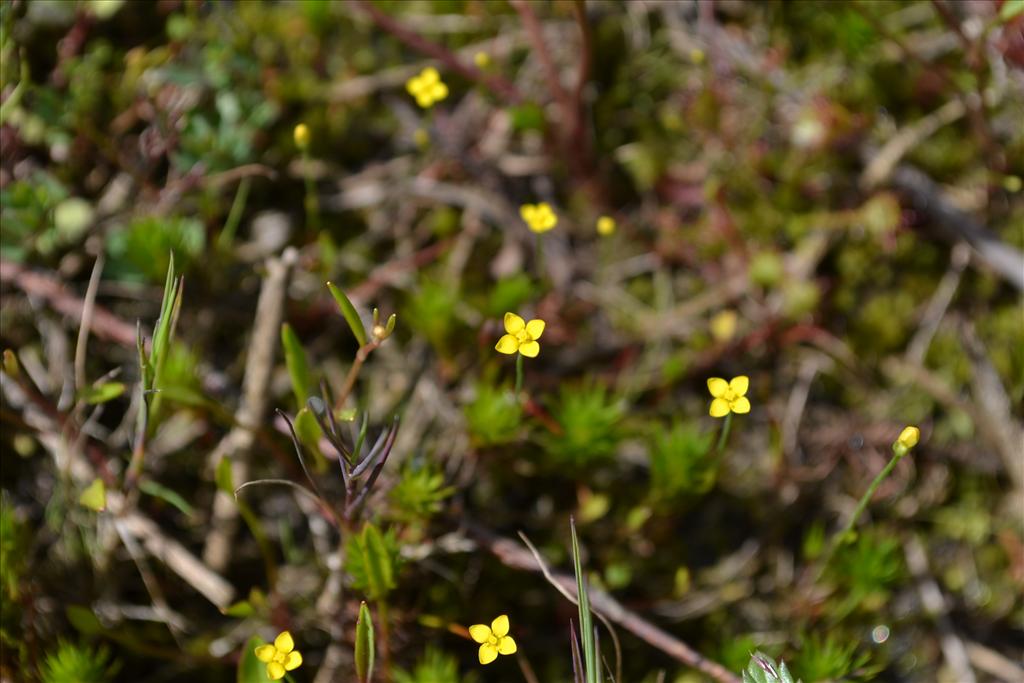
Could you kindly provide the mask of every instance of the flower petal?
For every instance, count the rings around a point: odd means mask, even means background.
[[[520,216],[527,224],[532,225],[537,213],[537,207],[530,204],[525,204],[520,207]]]
[[[712,396],[717,398],[723,396],[729,385],[724,379],[715,377],[707,380],[708,389]]]
[[[473,640],[478,643],[487,643],[487,642],[491,635],[491,628],[483,624],[477,624],[469,627],[469,633]]]
[[[511,636],[506,636],[499,639],[497,646],[498,652],[503,655],[511,655],[517,651],[517,646],[514,640]]]
[[[713,417],[723,417],[730,412],[729,402],[721,398],[715,398],[710,405],[710,415]]]
[[[274,680],[279,680],[284,677],[286,671],[284,666],[277,662],[272,662],[267,665],[267,674],[269,679]]]
[[[521,331],[525,328],[525,321],[519,316],[508,311],[504,316],[504,326],[507,333],[513,335]]]
[[[303,660],[301,654],[297,651],[293,651],[286,656],[284,664],[285,669],[289,671],[296,669],[302,664]]]
[[[432,67],[427,67],[421,72],[420,77],[425,85],[432,85],[440,80],[440,75],[436,68]]]
[[[739,396],[744,396],[749,388],[749,380],[748,376],[742,375],[733,378],[729,383],[729,388]]]
[[[732,411],[738,414],[745,414],[750,412],[751,406],[749,400],[745,397],[739,397],[732,402],[730,407]]]
[[[519,352],[524,356],[532,358],[535,357],[539,354],[540,346],[536,341],[529,341],[519,346]]]
[[[276,654],[276,650],[274,646],[269,644],[265,644],[255,648],[255,655],[260,662],[268,663],[272,661],[275,654]]]
[[[491,663],[497,658],[498,654],[497,648],[491,644],[482,644],[479,649],[479,662],[484,665]]]
[[[505,636],[509,633],[510,624],[507,615],[503,614],[494,619],[491,624],[491,631],[499,639]]]
[[[912,448],[918,444],[920,437],[920,430],[915,426],[908,426],[903,429],[896,441],[908,449]]]
[[[539,319],[532,319],[526,325],[526,331],[532,340],[538,340],[542,335],[546,325],[544,321]]]
[[[285,631],[278,635],[274,642],[274,647],[279,651],[286,654],[290,652],[294,649],[294,641],[289,631]]]
[[[501,353],[508,354],[513,354],[519,349],[519,343],[516,337],[508,334],[502,336],[496,344],[495,349]]]
[[[433,86],[431,92],[436,102],[445,99],[449,93],[447,85],[442,82],[439,82]]]

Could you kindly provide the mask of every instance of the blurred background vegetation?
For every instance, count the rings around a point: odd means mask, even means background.
[[[1024,1],[867,2],[357,0],[238,1],[4,0],[0,4],[0,346],[5,349],[0,416],[0,676],[6,681],[266,681],[248,668],[253,643],[290,629],[305,660],[293,681],[355,680],[352,646],[361,599],[375,615],[379,681],[572,680],[569,632],[577,610],[544,580],[516,532],[524,532],[554,570],[571,573],[568,518],[575,516],[591,589],[738,676],[756,649],[783,659],[801,680],[1020,681],[1024,675],[1024,256]],[[401,425],[364,509],[340,521],[291,486],[243,483],[276,478],[310,487],[293,451],[285,416],[295,421],[312,480],[332,506],[344,495],[337,460],[306,402],[322,383],[341,392],[361,347],[324,283],[343,289],[368,329],[373,308],[398,317],[394,333],[367,357],[339,419],[349,448],[365,415],[367,448],[400,416]],[[727,681],[612,614],[622,646],[621,681]],[[523,396],[513,395],[514,359],[494,352],[506,310],[547,321],[539,357],[526,360]],[[852,539],[822,561],[907,423],[921,426],[922,442],[879,487]],[[752,412],[734,417],[725,450],[715,449],[721,422],[708,416],[707,377],[749,375]],[[508,613],[521,654],[482,668],[460,628]],[[407,80],[433,64],[450,93],[426,111],[404,89]],[[532,235],[517,208],[542,200],[555,207],[557,227]],[[615,670],[610,634],[601,630],[602,652]],[[309,147],[297,148],[293,128],[308,126]],[[597,233],[599,216],[615,218],[612,234]]]

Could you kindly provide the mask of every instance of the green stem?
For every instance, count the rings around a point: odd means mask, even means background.
[[[240,182],[236,194],[227,218],[218,239],[218,246],[222,249],[227,249],[232,243],[244,210],[251,185],[251,177],[245,177]]]
[[[382,679],[385,681],[391,681],[391,675],[388,609],[386,600],[382,599],[378,602],[377,609],[378,617],[380,624],[380,647],[382,671]]]
[[[865,492],[844,528],[833,537],[825,554],[822,558],[815,580],[819,579],[837,550],[851,535],[856,524],[881,484],[889,475],[907,451],[900,453],[895,453],[888,463],[879,473]]]
[[[544,255],[542,234],[538,232],[535,236],[536,241],[535,245],[536,267],[536,273],[538,280],[544,281]]]
[[[516,365],[516,380],[514,393],[517,399],[522,389],[524,370],[524,363],[522,354],[517,354]]]
[[[732,412],[729,412],[725,417],[717,444],[716,449],[717,454],[721,454],[727,441],[731,428]]]
[[[307,227],[317,234],[320,231],[319,208],[315,185],[311,172],[310,165],[311,160],[308,150],[304,150],[302,154],[303,158],[303,172],[305,184],[305,208],[307,223]]]

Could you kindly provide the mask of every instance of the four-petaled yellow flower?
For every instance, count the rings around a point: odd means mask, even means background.
[[[434,67],[427,67],[416,76],[409,79],[406,84],[407,91],[414,97],[421,108],[428,109],[438,102],[446,98],[448,94],[448,87],[440,78],[439,72]]]
[[[616,221],[610,216],[604,215],[599,217],[596,223],[596,230],[600,235],[605,236],[611,235],[616,230]]]
[[[893,444],[893,451],[899,456],[903,456],[919,443],[920,435],[920,431],[918,427],[914,426],[906,426],[901,432],[898,438]]]
[[[489,627],[484,624],[473,625],[469,627],[469,633],[475,642],[480,643],[479,654],[479,662],[484,665],[491,663],[497,658],[498,654],[507,655],[514,654],[517,650],[516,644],[512,637],[508,635],[510,626],[507,615],[501,615],[494,619]]]
[[[545,202],[534,204],[525,204],[520,207],[520,215],[534,233],[542,233],[554,228],[557,224],[558,220],[557,216],[549,204]]]
[[[267,644],[260,646],[255,649],[256,658],[267,664],[267,674],[270,680],[279,680],[284,677],[286,672],[298,668],[302,663],[302,656],[294,647],[294,642],[291,635],[288,631],[284,631],[276,637],[273,644]]]
[[[708,389],[714,398],[710,406],[710,415],[714,417],[723,417],[731,412],[739,414],[748,414],[751,408],[749,400],[745,396],[749,386],[749,378],[745,376],[737,376],[728,382],[721,378],[711,378],[707,380]]]
[[[504,326],[507,334],[503,335],[496,344],[496,350],[505,354],[513,354],[518,352],[524,356],[533,358],[537,356],[540,348],[537,341],[541,336],[545,328],[545,321],[538,319],[533,319],[526,323],[520,316],[508,311],[504,317]]]

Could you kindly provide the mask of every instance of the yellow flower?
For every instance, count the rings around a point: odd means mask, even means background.
[[[298,668],[302,663],[302,656],[294,647],[294,642],[291,635],[288,631],[284,631],[276,637],[273,644],[267,644],[260,646],[255,649],[256,658],[267,664],[267,674],[270,680],[279,680],[285,676],[285,672]]]
[[[541,336],[545,328],[545,321],[538,319],[533,319],[526,323],[520,316],[508,311],[504,317],[504,326],[507,333],[500,338],[495,347],[498,352],[511,355],[518,352],[524,356],[533,358],[537,356],[540,348],[537,341]]]
[[[901,432],[897,439],[893,444],[893,451],[899,456],[903,456],[919,443],[920,435],[920,430],[915,426],[906,426]]]
[[[604,215],[598,218],[596,225],[596,229],[599,234],[605,236],[610,235],[616,230],[616,221],[612,217]]]
[[[714,417],[723,417],[731,412],[739,414],[749,413],[751,407],[749,401],[745,396],[749,386],[749,378],[745,376],[737,376],[728,382],[721,378],[711,378],[707,380],[708,389],[714,398],[710,407],[710,415]]]
[[[297,148],[303,151],[307,149],[310,143],[310,132],[308,126],[305,124],[299,124],[295,126],[293,133],[294,142]]]
[[[733,309],[725,309],[714,316],[710,321],[709,327],[712,335],[716,341],[723,342],[729,341],[734,335],[737,327],[738,315]]]
[[[469,627],[469,632],[474,641],[481,644],[479,650],[479,662],[484,665],[491,663],[497,658],[498,654],[509,655],[514,654],[517,650],[516,644],[512,637],[508,635],[510,626],[507,615],[500,615],[492,621],[489,627],[484,624],[477,624]]]
[[[478,68],[485,69],[490,63],[490,57],[488,53],[482,50],[475,53],[473,57],[474,62]]]
[[[407,91],[414,97],[421,108],[428,109],[438,102],[446,98],[448,94],[448,87],[440,78],[438,71],[432,67],[427,67],[416,76],[409,79],[406,84]]]
[[[549,204],[544,201],[535,205],[525,204],[520,207],[520,215],[534,233],[543,233],[555,227],[558,221],[557,215],[554,212]]]

